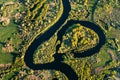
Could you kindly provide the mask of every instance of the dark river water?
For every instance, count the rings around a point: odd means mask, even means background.
[[[50,39],[54,34],[64,23],[68,17],[69,15],[69,11],[70,13],[71,7],[69,1],[70,0],[61,0],[63,1],[63,5],[64,9],[63,13],[61,17],[58,21],[57,23],[56,23],[48,30],[43,34],[42,35],[38,35],[36,38],[31,44],[26,51],[24,58],[24,60],[26,64],[30,69],[37,70],[56,70],[60,71],[66,75],[69,80],[78,80],[78,77],[74,70],[68,65],[60,61],[64,61],[63,60],[62,56],[65,54],[59,54],[57,53],[60,46],[61,45],[56,46],[56,53],[53,57],[56,59],[53,62],[44,64],[34,64],[33,61],[33,55],[35,51],[41,43]],[[65,32],[68,28],[69,27],[74,24],[77,24],[78,23],[89,28],[93,30],[98,34],[99,38],[100,39],[98,44],[95,47],[88,50],[84,52],[79,54],[80,53],[74,53],[73,51],[73,53],[75,57],[79,57],[79,58],[91,56],[97,52],[99,52],[100,49],[105,42],[105,36],[103,32],[99,26],[91,22],[87,21],[79,21],[71,20],[67,22],[60,31],[58,31],[57,37],[58,35],[58,40],[62,41],[62,37],[65,33]]]

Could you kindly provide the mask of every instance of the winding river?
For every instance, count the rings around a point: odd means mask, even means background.
[[[31,44],[26,51],[24,58],[24,60],[27,66],[32,69],[35,70],[56,70],[60,71],[66,75],[68,79],[69,80],[78,80],[78,77],[74,70],[69,66],[66,64],[60,61],[64,61],[63,60],[62,56],[65,54],[59,54],[57,53],[60,46],[60,44],[56,46],[56,53],[53,57],[56,59],[53,62],[44,64],[34,64],[33,61],[33,55],[35,51],[41,43],[50,39],[54,34],[64,23],[68,17],[69,13],[71,9],[70,3],[69,0],[62,0],[63,4],[63,6],[64,10],[62,15],[60,19],[59,19],[57,23],[56,23],[52,26],[51,27],[51,28],[41,35],[37,36],[36,38]],[[65,33],[65,32],[68,28],[70,26],[74,24],[78,23],[89,28],[93,30],[98,34],[99,38],[99,43],[94,47],[84,52],[79,54],[80,53],[75,53],[72,51],[75,57],[81,57],[79,58],[91,56],[92,55],[99,51],[102,46],[103,44],[104,46],[105,40],[105,36],[103,32],[99,26],[94,23],[87,21],[79,21],[71,20],[69,21],[64,25],[60,31],[58,31],[58,35],[57,33],[58,39],[56,40],[60,40],[62,43],[62,37]]]

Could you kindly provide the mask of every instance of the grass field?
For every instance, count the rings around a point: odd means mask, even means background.
[[[14,62],[13,61],[13,55],[9,53],[8,54],[6,53],[0,53],[0,64],[5,64]]]
[[[9,53],[2,52],[3,43],[4,43],[8,41],[8,39],[12,37],[13,38],[14,38],[16,37],[12,34],[15,33],[17,30],[16,25],[12,23],[11,22],[8,26],[4,27],[0,26],[0,63],[6,64],[7,63],[12,63],[13,61],[13,55]],[[20,40],[16,38],[17,39],[13,39],[13,40],[15,43],[14,44],[16,44],[17,41],[18,43]]]
[[[97,59],[101,59],[100,60],[98,63],[94,64],[94,67],[104,66],[112,60],[109,54],[109,52],[108,54],[104,45],[104,49],[103,47],[99,53],[98,52]]]
[[[15,24],[11,23],[7,26],[6,27],[2,27],[1,25],[0,30],[0,42],[6,41],[8,38],[12,36],[14,32],[16,32],[17,29]]]

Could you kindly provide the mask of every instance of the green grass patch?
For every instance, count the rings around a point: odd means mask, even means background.
[[[1,26],[0,26],[0,53],[2,53],[2,48],[3,44],[1,44],[2,42],[3,43],[8,41],[8,38],[12,37],[14,32],[18,31],[17,30],[16,25],[12,23],[9,24],[9,25],[5,27]],[[1,56],[1,55],[0,54],[0,56]]]
[[[11,80],[11,78],[12,78],[18,74],[18,72],[10,72],[9,74],[5,75],[6,76],[2,79],[5,80]]]
[[[13,36],[13,32],[14,34],[17,30],[17,29],[16,25],[11,22],[8,26],[4,27],[0,27],[0,42],[6,41],[6,40],[12,36]]]
[[[14,63],[13,62],[13,55],[9,53],[0,53],[0,64]]]
[[[112,60],[109,54],[109,52],[108,54],[105,48],[105,47],[103,47],[99,53],[98,52],[97,59],[101,59],[100,60],[98,63],[94,64],[94,67],[104,66],[105,65]]]
[[[13,55],[9,53],[4,52],[3,53],[2,48],[4,45],[2,43],[8,42],[8,39],[11,38],[12,38],[12,44],[16,46],[14,47],[17,48],[19,47],[19,44],[21,41],[18,36],[16,36],[13,34],[17,32],[17,28],[15,24],[13,22],[8,25],[9,26],[4,27],[0,26],[0,63],[7,64],[8,63],[12,63],[13,61]]]
[[[8,40],[8,38],[12,38],[15,45],[16,44],[21,42],[21,41],[18,36],[17,36],[13,34],[17,32],[17,28],[15,24],[12,22],[7,26],[5,27],[0,26],[0,42],[7,42]],[[0,43],[0,45],[1,45],[1,44]]]

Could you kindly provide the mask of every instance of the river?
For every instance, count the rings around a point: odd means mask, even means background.
[[[68,65],[60,61],[64,61],[63,60],[62,56],[65,54],[59,54],[57,53],[60,46],[61,45],[56,46],[56,53],[53,57],[56,59],[53,62],[44,64],[34,64],[33,61],[33,55],[35,51],[41,43],[46,41],[50,39],[54,34],[64,23],[68,17],[69,15],[69,11],[70,13],[71,8],[69,0],[62,0],[63,4],[63,6],[64,10],[62,15],[59,20],[44,33],[41,36],[41,34],[36,37],[36,38],[31,44],[28,48],[25,53],[24,59],[26,66],[27,66],[31,69],[36,70],[56,70],[60,71],[66,75],[68,79],[69,80],[78,80],[78,77],[74,70]],[[67,29],[68,29],[68,27],[74,24],[78,23],[89,28],[93,30],[98,34],[99,38],[99,42],[95,47],[88,50],[84,52],[79,54],[80,53],[75,53],[72,51],[75,57],[80,57],[78,58],[86,57],[90,56],[96,53],[97,51],[98,53],[100,49],[105,42],[105,36],[103,32],[99,26],[94,23],[87,21],[79,21],[71,20],[67,22],[58,33],[57,36],[58,36],[58,40],[62,41],[62,37]]]

